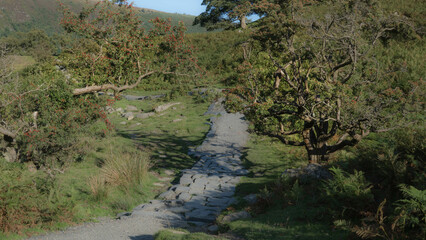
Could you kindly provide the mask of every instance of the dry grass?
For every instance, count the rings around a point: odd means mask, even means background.
[[[89,184],[92,194],[96,201],[100,201],[108,196],[108,187],[107,189],[105,178],[104,178],[101,176],[94,176],[89,178]]]
[[[105,178],[105,182],[113,186],[121,186],[138,185],[142,184],[144,180],[148,178],[148,171],[150,167],[150,163],[147,156],[142,153],[127,153],[115,152],[115,153],[111,151],[111,154],[106,158],[103,166],[101,170],[101,175]]]

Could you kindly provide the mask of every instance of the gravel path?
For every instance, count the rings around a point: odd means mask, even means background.
[[[212,225],[220,212],[236,201],[233,197],[236,185],[239,181],[241,176],[247,174],[247,170],[243,169],[240,159],[242,147],[246,144],[249,136],[247,130],[248,126],[243,115],[238,113],[232,114],[226,112],[221,104],[217,102],[211,105],[206,113],[215,115],[211,120],[212,126],[203,144],[188,153],[201,158],[192,168],[183,170],[179,183],[171,187],[159,196],[159,200],[153,200],[149,203],[138,206],[132,212],[120,214],[119,219],[102,221],[98,223],[88,223],[81,226],[69,228],[65,231],[57,232],[46,235],[30,238],[32,239],[65,240],[69,239],[76,240],[118,240],[122,239],[139,240],[152,239],[155,233],[164,228],[177,227],[195,230],[206,230]]]

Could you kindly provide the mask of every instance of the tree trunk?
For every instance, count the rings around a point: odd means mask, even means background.
[[[317,163],[330,160],[329,159],[329,154],[327,151],[327,146],[326,142],[320,142],[312,146],[314,147],[309,149],[307,148],[306,147],[307,151],[310,164],[311,163]]]
[[[240,25],[242,29],[246,29],[247,27],[246,21],[246,17],[245,16],[241,16],[243,17],[240,17]]]

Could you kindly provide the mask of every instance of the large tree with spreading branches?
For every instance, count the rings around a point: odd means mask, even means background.
[[[201,24],[201,26],[205,27],[209,30],[219,29],[221,28],[225,29],[232,28],[238,26],[243,29],[247,28],[247,17],[256,13],[253,8],[253,4],[259,1],[254,0],[203,0],[202,5],[206,5],[206,10],[202,13],[195,19],[194,24]]]
[[[114,90],[116,96],[122,91],[136,87],[151,76],[163,74],[178,76],[196,76],[200,70],[192,53],[192,48],[185,40],[185,29],[184,25],[172,26],[168,20],[152,19],[154,27],[148,31],[143,29],[136,10],[126,1],[101,1],[85,8],[78,14],[59,1],[63,17],[61,23],[73,41],[64,48],[65,50],[57,60],[60,71],[47,62],[39,66],[38,70],[23,76],[14,72],[8,56],[12,51],[5,46],[0,46],[0,137],[0,149],[9,161],[32,161],[41,166],[49,155],[57,159],[63,158],[58,155],[66,149],[70,149],[76,141],[76,137],[87,125],[99,119],[103,119],[108,129],[111,126],[103,109],[105,105],[113,103],[114,99],[109,99],[105,96],[97,97],[93,92]]]
[[[343,1],[311,1],[306,5],[302,2],[292,1],[262,2],[257,6],[267,13],[267,17],[263,18],[250,43],[244,44],[246,62],[239,69],[243,76],[243,84],[234,90],[230,96],[243,101],[247,115],[254,125],[257,132],[277,138],[286,144],[305,147],[310,162],[327,161],[330,154],[349,146],[353,146],[372,133],[384,132],[406,124],[411,112],[422,111],[424,101],[422,79],[398,85],[399,79],[393,79],[385,72],[388,68],[385,63],[380,61],[378,56],[386,50],[386,42],[397,34],[410,34],[410,24],[402,18],[380,11],[373,0],[345,0]]]

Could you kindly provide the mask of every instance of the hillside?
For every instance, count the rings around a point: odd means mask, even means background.
[[[58,5],[56,0],[2,0],[0,3],[0,37],[7,36],[14,32],[24,31],[28,31],[35,28],[45,30],[50,35],[61,31],[59,24],[60,15],[57,10]],[[156,11],[148,9],[140,9],[141,15],[141,19],[146,23],[146,27],[149,28],[148,20],[156,17],[165,18],[170,18],[174,25],[180,21],[183,21],[188,28],[188,32],[205,32],[205,29],[198,26],[191,26],[195,16],[180,14],[174,14]],[[70,6],[77,11],[82,8],[86,4],[95,2],[98,0],[63,0],[64,3]]]

